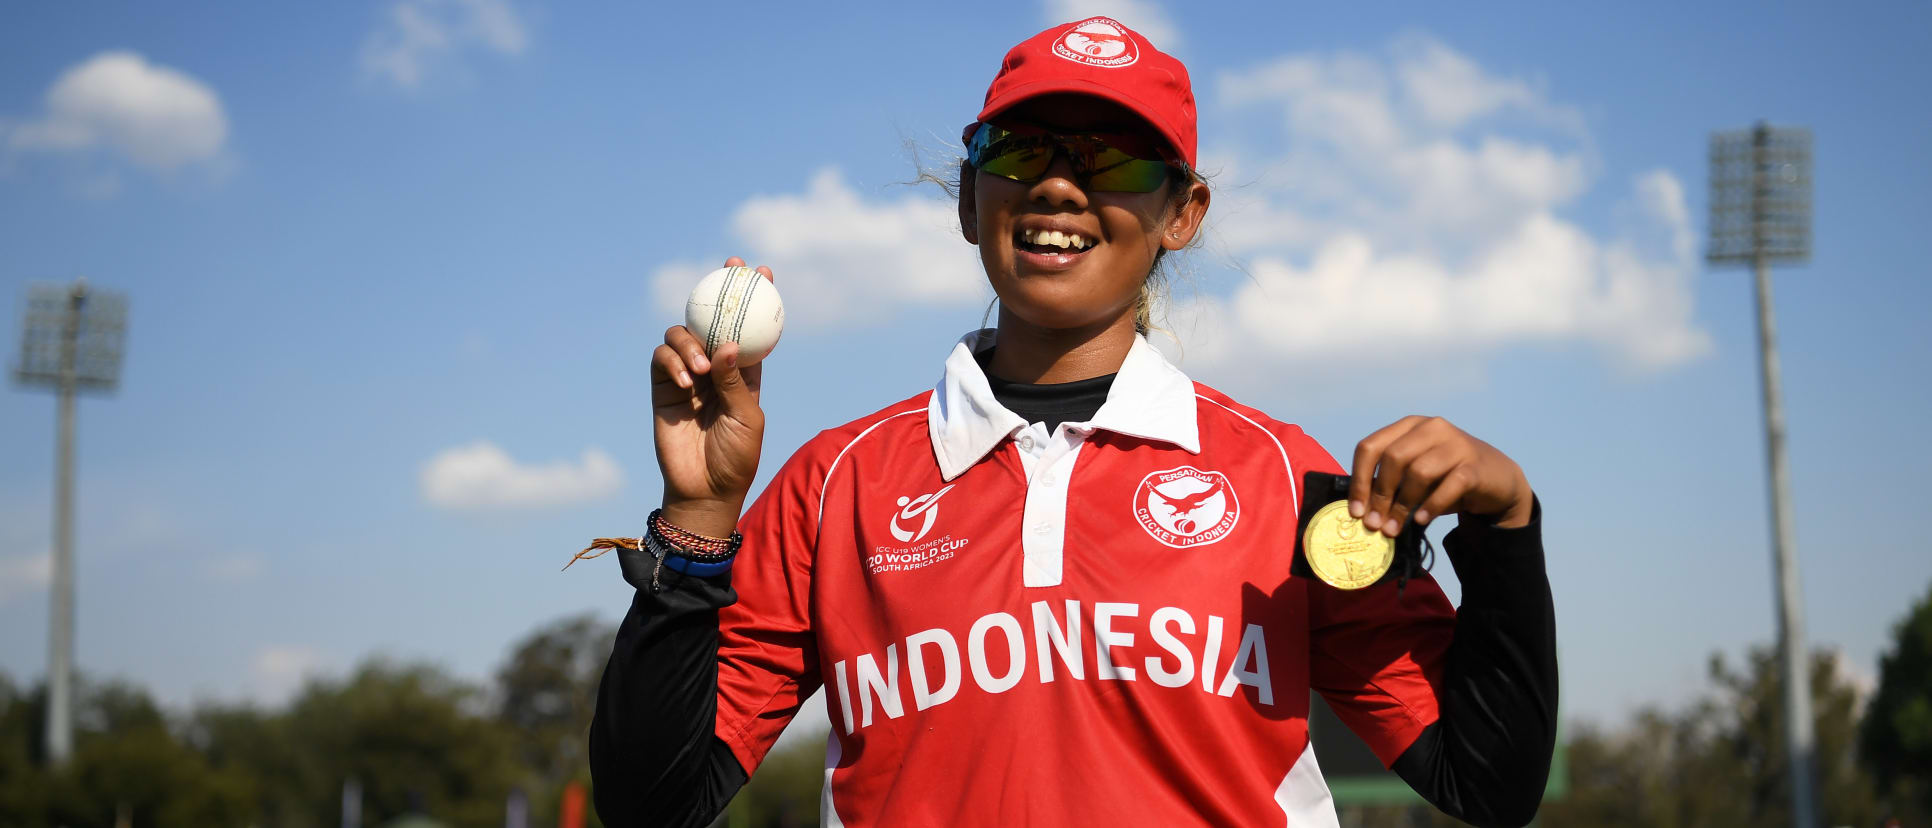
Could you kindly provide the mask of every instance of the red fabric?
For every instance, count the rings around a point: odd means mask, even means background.
[[[1389,762],[1436,716],[1434,689],[1453,629],[1453,610],[1427,575],[1410,581],[1402,600],[1379,588],[1346,596],[1290,573],[1301,471],[1339,467],[1305,434],[1197,384],[1198,455],[1166,443],[1098,431],[1081,450],[1068,485],[1063,581],[1052,588],[1023,586],[1020,511],[1028,484],[1011,440],[952,481],[941,480],[928,431],[926,393],[814,438],[783,467],[740,524],[746,538],[732,577],[741,601],[720,612],[718,735],[752,771],[807,695],[823,682],[835,743],[834,803],[845,826],[1282,824],[1284,813],[1274,797],[1307,745],[1306,716],[1312,687]],[[1145,482],[1180,466],[1212,473],[1238,500],[1240,514],[1222,538],[1183,548],[1163,544],[1135,516]],[[1063,657],[1052,637],[1057,631],[1072,645]]]
[[[561,798],[558,824],[560,828],[583,828],[584,822],[586,798],[583,786],[575,781],[566,784]]]
[[[1095,17],[1050,28],[1010,49],[988,91],[978,120],[985,122],[1024,100],[1051,93],[1079,93],[1105,98],[1130,109],[1153,125],[1191,167],[1196,165],[1196,108],[1186,67],[1178,60],[1156,49],[1147,39],[1111,18]]]

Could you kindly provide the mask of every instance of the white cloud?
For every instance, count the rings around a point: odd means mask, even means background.
[[[491,442],[483,441],[442,451],[424,465],[419,479],[423,495],[431,504],[448,508],[467,508],[539,506],[597,499],[614,493],[621,485],[624,477],[615,460],[599,448],[586,448],[577,463],[559,462],[543,465],[522,465]]]
[[[1628,368],[1657,368],[1697,357],[1710,347],[1693,317],[1691,283],[1697,264],[1682,184],[1667,170],[1638,175],[1618,212],[1626,221],[1612,233],[1592,233],[1562,214],[1594,187],[1597,163],[1582,116],[1529,81],[1496,75],[1435,39],[1410,34],[1378,54],[1288,55],[1218,79],[1215,99],[1232,114],[1258,110],[1270,126],[1208,153],[1225,183],[1211,226],[1212,239],[1248,261],[1248,279],[1229,296],[1209,298],[1177,314],[1189,362],[1241,361],[1312,370],[1345,354],[1355,366],[1427,362],[1436,370],[1464,371],[1483,354],[1515,344],[1591,343]]]
[[[457,57],[462,51],[479,50],[505,56],[519,56],[528,47],[529,37],[525,23],[507,0],[399,0],[389,7],[383,23],[364,40],[361,57],[362,70],[369,76],[385,79],[404,89],[418,89],[432,73]]]
[[[52,557],[50,551],[36,554],[13,556],[0,558],[0,604],[4,604],[17,596],[46,589],[52,579]]]
[[[1181,34],[1158,3],[1148,0],[1046,0],[1043,11],[1046,26],[1073,22],[1096,16],[1109,17],[1140,33],[1162,51],[1171,53],[1181,45]]]
[[[128,51],[104,51],[65,71],[46,93],[46,113],[40,118],[5,130],[7,147],[16,152],[75,152],[100,149],[113,151],[142,166],[163,171],[217,159],[227,138],[228,125],[219,96],[206,84],[178,70],[148,62],[142,55]]]
[[[960,237],[955,203],[913,194],[890,200],[867,200],[845,182],[837,170],[827,168],[814,175],[804,193],[750,197],[736,209],[730,222],[737,246],[732,252],[755,264],[771,264],[786,307],[788,325],[815,326],[908,305],[970,305],[988,295],[975,249]],[[681,313],[690,288],[717,263],[672,262],[657,268],[653,281],[656,300],[664,307]]]
[[[1533,83],[1517,78],[1503,78],[1490,75],[1471,59],[1428,37],[1412,34],[1398,39],[1392,48],[1396,56],[1394,70],[1404,95],[1403,103],[1430,125],[1455,129],[1477,118],[1510,108],[1531,113],[1542,119],[1574,128],[1581,128],[1581,118],[1572,110],[1550,104]]]
[[[272,706],[285,702],[309,678],[322,670],[326,665],[326,658],[312,648],[297,646],[269,646],[257,652],[250,665],[253,689],[259,702]]]

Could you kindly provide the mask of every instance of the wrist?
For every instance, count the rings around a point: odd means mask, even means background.
[[[1507,511],[1495,519],[1492,524],[1495,528],[1508,529],[1521,528],[1528,525],[1532,517],[1534,500],[1532,496],[1526,496],[1521,499]]]
[[[666,496],[662,506],[662,520],[693,534],[717,538],[726,538],[733,534],[742,506],[742,500],[675,500]]]
[[[1535,516],[1535,494],[1519,469],[1515,489],[1516,495],[1507,507],[1496,512],[1480,515],[1471,515],[1479,518],[1493,528],[1506,529],[1521,528],[1528,525]]]

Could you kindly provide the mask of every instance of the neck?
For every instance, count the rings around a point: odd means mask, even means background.
[[[1060,329],[1041,328],[1017,319],[1002,306],[989,373],[1012,382],[1044,384],[1071,382],[1118,372],[1137,335],[1131,310],[1123,317],[1080,328]]]

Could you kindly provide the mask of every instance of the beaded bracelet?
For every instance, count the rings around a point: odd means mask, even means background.
[[[720,539],[696,534],[681,528],[663,519],[661,509],[653,511],[647,521],[647,533],[653,533],[663,540],[672,553],[691,560],[701,562],[717,562],[728,558],[736,553],[742,542],[742,534],[735,532],[728,538]]]
[[[682,574],[703,577],[721,574],[729,570],[733,559],[743,540],[742,533],[734,532],[729,538],[719,539],[693,533],[663,519],[662,509],[652,511],[647,520],[646,533],[636,538],[597,538],[568,562],[564,570],[579,560],[599,557],[613,549],[641,551],[653,556],[652,591],[661,591],[660,577],[662,570],[667,567]]]

